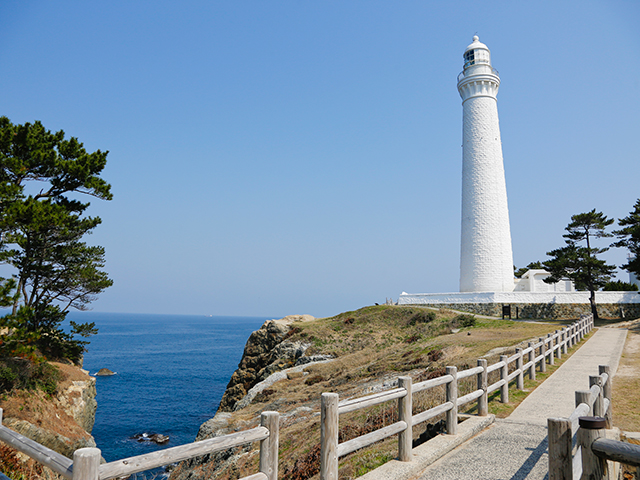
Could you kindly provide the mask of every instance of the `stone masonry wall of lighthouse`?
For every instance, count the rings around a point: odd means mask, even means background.
[[[514,285],[512,251],[507,198],[496,97],[500,81],[496,71],[490,65],[488,48],[474,37],[474,42],[467,49],[476,49],[476,59],[482,54],[486,55],[486,61],[466,66],[458,84],[459,91],[463,101],[463,162],[460,285],[460,292],[500,292],[513,291]]]

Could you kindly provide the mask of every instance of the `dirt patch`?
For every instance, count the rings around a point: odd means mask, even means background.
[[[613,408],[613,424],[624,431],[636,432],[640,431],[640,398],[638,394],[640,390],[640,320],[625,322],[619,325],[629,330],[617,372],[613,379],[613,390],[612,394]]]

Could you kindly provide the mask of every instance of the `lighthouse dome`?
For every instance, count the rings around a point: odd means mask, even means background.
[[[480,64],[491,65],[489,48],[479,40],[478,36],[473,36],[473,42],[466,47],[464,54],[464,70],[471,66]]]

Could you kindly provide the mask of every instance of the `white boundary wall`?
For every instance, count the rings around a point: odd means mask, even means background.
[[[403,292],[399,297],[398,305],[421,304],[433,305],[444,304],[467,304],[502,303],[551,304],[555,303],[562,304],[589,304],[589,291],[576,291],[572,292],[488,292],[450,293],[433,293],[411,294]],[[596,303],[605,304],[635,304],[640,303],[640,292],[624,292],[608,291],[606,292],[596,292]]]

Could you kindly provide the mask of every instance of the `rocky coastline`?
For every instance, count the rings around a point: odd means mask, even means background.
[[[304,355],[312,344],[308,342],[287,340],[291,333],[296,331],[296,324],[316,320],[310,315],[291,315],[278,320],[268,320],[259,329],[251,334],[245,346],[242,358],[237,369],[233,374],[220,402],[218,412],[231,412],[245,407],[262,391],[276,381],[285,377],[286,373],[273,376],[278,372],[291,371],[301,371],[301,366],[316,362],[329,360],[332,356],[326,355]]]

